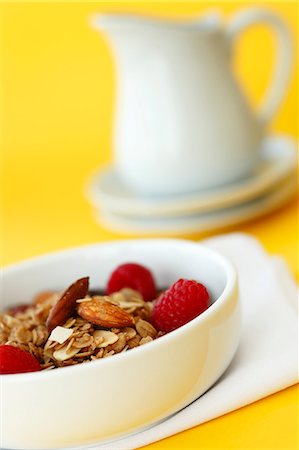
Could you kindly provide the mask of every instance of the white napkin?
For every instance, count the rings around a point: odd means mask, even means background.
[[[238,233],[225,235],[203,241],[203,244],[222,253],[230,259],[238,270],[243,321],[241,341],[237,353],[230,366],[217,383],[205,394],[186,408],[162,422],[144,431],[104,445],[88,447],[99,450],[124,450],[135,449],[192,427],[232,411],[294,384],[298,381],[298,354],[297,287],[288,270],[287,266],[281,258],[269,256],[262,247],[257,240],[247,235]]]

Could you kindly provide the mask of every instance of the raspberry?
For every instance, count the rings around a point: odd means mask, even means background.
[[[26,351],[14,346],[8,345],[0,345],[0,374],[12,374],[28,372],[40,371],[41,367],[39,363],[36,358]]]
[[[117,267],[112,273],[108,282],[106,291],[109,295],[122,289],[123,288],[131,288],[139,292],[142,296],[145,301],[153,300],[156,296],[156,288],[154,279],[150,271],[145,267],[139,264],[133,263],[126,263]]]
[[[209,305],[209,295],[205,286],[193,280],[180,279],[176,282],[158,298],[154,306],[151,319],[154,326],[161,331],[169,332],[185,324],[206,310]]]

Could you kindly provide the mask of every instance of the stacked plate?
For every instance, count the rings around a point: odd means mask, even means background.
[[[94,174],[89,181],[87,188],[87,196],[94,208],[96,220],[102,225],[115,231],[135,234],[172,235],[211,231],[232,225],[241,223],[273,211],[295,195],[297,187],[296,178],[296,160],[297,150],[295,141],[289,136],[275,136],[268,138],[263,142],[260,161],[251,176],[238,182],[215,189],[174,196],[154,197],[142,197],[124,185],[113,167],[109,167]]]

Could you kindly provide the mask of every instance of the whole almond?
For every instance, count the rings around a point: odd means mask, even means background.
[[[56,292],[54,291],[43,291],[41,292],[35,296],[32,302],[35,305],[37,305],[45,302],[49,300],[52,296],[56,294]]]
[[[118,306],[111,303],[104,298],[106,297],[94,296],[89,301],[83,302],[78,304],[77,311],[80,316],[86,320],[96,325],[106,328],[113,328],[111,327],[120,328],[127,327],[133,325],[134,323],[132,316]]]
[[[89,282],[89,276],[78,280],[74,283],[63,293],[61,297],[58,301],[52,308],[48,317],[46,324],[48,331],[51,332],[55,327],[63,325],[76,311],[76,301],[86,296],[88,292]]]

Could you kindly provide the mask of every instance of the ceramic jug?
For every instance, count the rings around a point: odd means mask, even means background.
[[[258,161],[261,142],[267,125],[275,113],[282,99],[288,83],[292,59],[291,42],[289,31],[280,18],[266,10],[257,9],[239,11],[225,26],[218,14],[208,14],[199,19],[185,22],[126,15],[100,14],[92,18],[92,26],[104,33],[110,45],[114,57],[116,72],[116,98],[113,143],[115,167],[123,181],[141,195],[170,195],[213,188],[248,176]],[[235,40],[244,29],[256,23],[265,23],[273,29],[277,39],[276,63],[270,86],[257,112],[252,111],[235,78],[232,68],[232,59]]]

